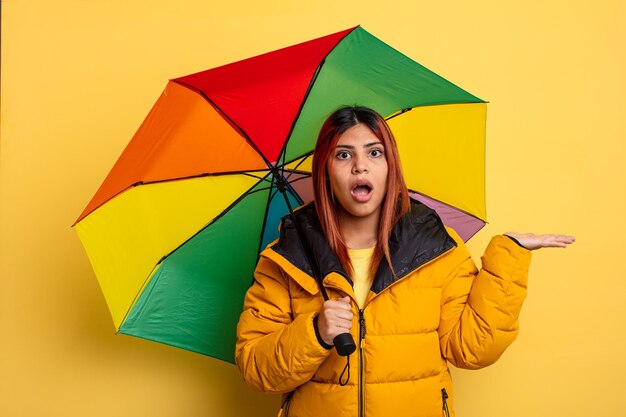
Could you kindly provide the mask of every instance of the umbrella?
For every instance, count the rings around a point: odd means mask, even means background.
[[[246,290],[250,286],[259,251],[278,237],[278,222],[289,210],[313,199],[310,177],[312,154],[318,131],[325,118],[340,106],[355,104],[371,107],[387,118],[397,140],[406,180],[413,196],[439,211],[445,223],[455,227],[466,240],[485,224],[484,170],[486,103],[417,63],[357,26],[340,32],[230,64],[171,80],[74,226],[84,246],[106,300],[118,332],[152,340],[233,362],[236,326]]]

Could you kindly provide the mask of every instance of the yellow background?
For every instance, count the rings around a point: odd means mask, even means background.
[[[0,162],[0,416],[274,416],[279,400],[247,389],[234,366],[213,359],[131,337],[113,335],[113,324],[90,265],[71,224],[81,212],[165,86],[167,80],[361,24],[366,30],[481,98],[488,100],[487,203],[489,224],[469,245],[478,262],[490,235],[507,231],[564,232],[576,235],[578,242],[566,250],[543,250],[534,254],[528,298],[521,315],[521,336],[496,364],[481,371],[454,371],[458,416],[567,416],[624,415],[623,392],[626,358],[624,248],[626,227],[625,62],[626,8],[624,1],[406,1],[380,2],[319,0],[313,3],[288,1],[175,1],[3,0],[2,5],[2,82]]]

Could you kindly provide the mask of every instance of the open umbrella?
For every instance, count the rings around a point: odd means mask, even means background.
[[[161,342],[233,362],[236,325],[260,250],[277,237],[279,219],[288,213],[288,205],[296,207],[312,199],[310,178],[312,154],[318,131],[324,119],[341,105],[364,105],[387,117],[397,140],[406,180],[413,195],[441,213],[444,222],[456,228],[466,240],[485,224],[484,170],[485,102],[446,80],[375,38],[360,26],[269,53],[169,81],[165,89],[75,225],[99,281],[118,332]],[[284,189],[287,200],[276,188]]]

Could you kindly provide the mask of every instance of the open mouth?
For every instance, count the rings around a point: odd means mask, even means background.
[[[369,200],[371,196],[373,189],[371,185],[368,181],[358,181],[354,186],[351,191],[352,196],[359,202],[364,202]]]

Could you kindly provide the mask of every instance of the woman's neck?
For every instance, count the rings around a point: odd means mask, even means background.
[[[339,214],[338,218],[341,231],[346,244],[347,248],[352,249],[361,249],[370,248],[377,245],[378,238],[380,215],[380,211],[368,217],[357,217],[351,216],[342,210]]]

